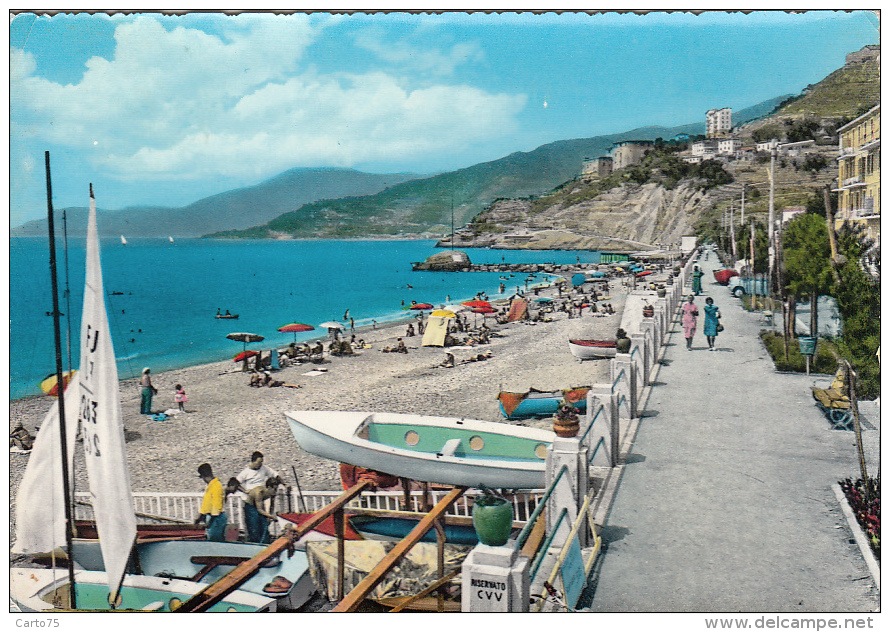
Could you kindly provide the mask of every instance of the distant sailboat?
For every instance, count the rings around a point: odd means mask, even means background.
[[[172,236],[170,236],[168,237],[170,244],[174,243],[174,240]]]
[[[122,245],[127,245],[127,241],[125,237],[122,234],[120,237]]]

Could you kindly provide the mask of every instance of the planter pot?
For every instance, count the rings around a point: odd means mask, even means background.
[[[476,499],[472,509],[472,516],[473,526],[480,542],[490,546],[502,546],[508,541],[512,526],[513,514],[513,505],[504,499],[491,496]]]
[[[658,288],[656,292],[657,292],[657,297],[662,298],[666,296],[666,288]]]
[[[654,308],[644,308],[643,311],[643,317],[654,317]]]
[[[628,338],[618,338],[616,341],[616,353],[629,353],[631,345],[631,340]]]
[[[553,432],[559,437],[566,438],[575,437],[580,429],[580,425],[578,419],[568,420],[562,420],[555,418],[553,420]]]

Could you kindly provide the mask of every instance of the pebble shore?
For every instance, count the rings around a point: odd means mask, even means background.
[[[255,388],[248,386],[249,376],[230,360],[154,374],[153,383],[159,391],[152,404],[155,411],[174,409],[174,385],[182,384],[187,394],[186,412],[159,422],[139,414],[140,391],[137,380],[121,381],[122,404],[132,488],[135,492],[200,492],[204,487],[195,470],[200,463],[209,461],[222,481],[244,469],[255,449],[264,453],[266,464],[282,473],[286,484],[293,485],[295,470],[302,490],[341,490],[338,463],[304,452],[296,443],[285,420],[284,411],[304,409],[362,410],[464,417],[506,422],[500,413],[496,396],[500,390],[522,392],[532,387],[545,391],[607,382],[609,366],[606,360],[580,362],[568,351],[568,338],[613,338],[621,318],[625,291],[620,280],[611,280],[607,300],[616,311],[612,316],[594,315],[585,309],[583,317],[570,318],[560,311],[547,315],[551,322],[496,324],[492,317],[485,321],[496,333],[490,343],[467,349],[421,347],[421,336],[405,337],[406,323],[355,332],[373,347],[347,357],[326,356],[321,364],[308,363],[287,367],[273,374],[275,379],[300,387]],[[48,396],[10,401],[10,427],[20,420],[33,434],[53,402]],[[16,492],[29,456],[10,454],[11,519],[14,514]],[[88,488],[80,448],[75,460],[75,484],[78,491]],[[392,345],[401,336],[410,350],[407,354],[380,352],[383,347]],[[452,368],[440,367],[447,350],[453,353],[458,364]],[[490,352],[491,357],[483,361],[461,363],[473,356]],[[550,428],[549,419],[522,423]],[[553,287],[541,291],[541,296],[557,296]],[[318,367],[326,370],[322,375],[303,375]]]

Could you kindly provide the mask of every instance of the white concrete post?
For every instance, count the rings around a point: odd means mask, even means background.
[[[461,612],[528,612],[530,600],[529,558],[520,555],[518,549],[512,546],[490,546],[479,543],[466,557],[461,566]]]
[[[656,338],[656,324],[654,318],[643,318],[640,326],[642,333],[647,337],[647,369],[646,378],[648,384],[648,379],[649,373],[654,365],[658,352],[658,348]]]
[[[567,466],[567,471],[560,477],[547,502],[546,513],[547,533],[556,532],[551,546],[562,546],[567,540],[573,523],[578,514],[578,510],[587,494],[589,481],[588,470],[588,450],[577,437],[567,438],[556,437],[548,449],[545,467],[545,483],[548,489],[553,483],[563,466]],[[563,507],[568,510],[559,527],[555,528],[559,516]]]
[[[620,447],[620,433],[618,397],[610,385],[597,384],[592,386],[588,394],[588,410],[594,410],[600,403],[604,407],[600,419],[595,424],[588,435],[587,447],[590,454],[594,449],[600,438],[606,435],[606,454],[608,465],[613,467],[618,464],[618,455]],[[595,465],[601,465],[599,453],[594,456]],[[630,394],[627,402],[631,401]]]
[[[647,339],[644,333],[629,334],[632,341],[632,346],[638,346],[642,365],[641,370],[640,381],[643,388],[648,384],[649,366],[649,355]]]
[[[656,313],[659,314],[658,309],[661,308],[660,319],[660,340],[663,340],[667,335],[669,329],[670,315],[671,314],[670,307],[670,300],[666,297],[664,298],[659,298],[656,307]]]

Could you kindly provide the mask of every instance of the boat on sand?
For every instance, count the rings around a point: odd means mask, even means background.
[[[616,340],[576,339],[569,339],[569,348],[573,356],[580,360],[610,358],[616,356]]]
[[[497,397],[501,412],[507,419],[520,419],[534,417],[546,417],[555,415],[558,410],[560,402],[564,400],[580,411],[586,411],[586,397],[589,387],[580,387],[572,389],[542,391],[532,388],[523,393],[505,392],[500,392]]]
[[[287,411],[285,415],[294,436],[301,448],[313,454],[337,461],[342,461],[413,480],[474,487],[485,485],[492,488],[537,489],[544,487],[544,466],[548,447],[556,436],[552,431],[472,419],[378,412],[326,411]]]

